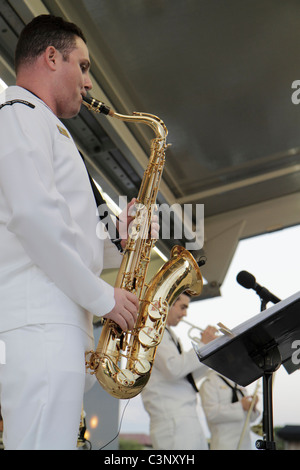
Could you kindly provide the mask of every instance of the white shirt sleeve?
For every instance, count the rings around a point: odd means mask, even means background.
[[[122,255],[115,245],[111,242],[112,241],[108,238],[104,240],[104,256],[103,267],[106,268],[117,268],[119,267],[122,260]]]
[[[111,310],[114,305],[113,288],[92,272],[93,253],[87,241],[82,227],[78,225],[72,217],[67,203],[62,194],[57,190],[53,159],[50,125],[41,113],[21,104],[4,107],[1,111],[0,138],[1,143],[0,168],[0,186],[7,204],[9,216],[7,222],[7,229],[17,237],[30,259],[46,273],[64,293],[77,303],[95,315],[103,315]]]
[[[206,375],[208,369],[206,366],[200,363],[194,350],[183,351],[180,355],[176,346],[176,345],[171,338],[167,329],[164,333],[163,339],[158,347],[155,359],[155,367],[163,373],[167,378],[176,380],[184,378],[190,373],[197,373],[197,379]]]

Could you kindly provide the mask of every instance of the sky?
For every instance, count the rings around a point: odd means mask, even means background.
[[[258,284],[265,287],[276,296],[283,300],[300,291],[300,250],[298,246],[300,238],[300,225],[241,241],[240,241],[221,289],[221,297],[191,303],[186,320],[201,328],[211,325],[215,326],[220,322],[231,329],[260,313],[260,299],[253,289],[245,289],[237,283],[236,276],[240,271],[245,270],[254,275]],[[289,424],[300,425],[300,407],[298,403],[300,388],[300,370],[289,375],[282,366],[274,373],[273,396],[273,426],[283,426]],[[149,433],[149,418],[143,407],[140,395],[128,402],[121,402],[120,412],[121,426],[121,433]],[[180,338],[184,349],[191,349],[191,340],[187,334],[190,328],[187,324],[180,323],[174,330]],[[202,409],[199,404],[199,416],[206,434],[209,435]],[[259,409],[262,410],[262,385],[261,380],[258,393],[259,399]],[[250,394],[255,390],[256,382],[246,387]],[[268,308],[274,304],[269,303]],[[194,330],[193,335],[198,332]]]

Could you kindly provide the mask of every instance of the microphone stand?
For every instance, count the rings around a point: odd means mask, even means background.
[[[260,355],[258,359],[258,366],[264,370],[263,377],[263,440],[260,439],[256,441],[255,445],[258,450],[276,450],[276,444],[274,440],[273,419],[273,373],[281,366],[281,359],[280,354],[276,346],[275,346],[263,354],[265,355]],[[266,309],[268,301],[261,297],[261,312]]]
[[[261,299],[261,308],[260,310],[261,312],[265,310],[267,306],[268,301],[262,298]]]

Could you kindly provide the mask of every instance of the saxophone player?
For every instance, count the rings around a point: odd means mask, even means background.
[[[4,445],[7,450],[76,449],[77,437],[85,383],[85,351],[93,348],[93,333],[92,320],[94,315],[112,319],[123,329],[132,328],[137,318],[138,300],[134,294],[111,286],[99,278],[104,265],[110,265],[121,257],[114,244],[97,236],[96,227],[99,222],[96,205],[85,166],[68,131],[60,119],[73,117],[79,113],[83,97],[93,87],[89,76],[90,62],[85,36],[77,26],[51,15],[42,15],[33,19],[22,31],[16,49],[16,86],[9,87],[0,95],[1,141],[0,166],[0,240],[2,249],[0,256],[0,339],[6,346],[6,363],[0,365],[1,410],[4,423]]]
[[[199,420],[197,411],[199,395],[195,382],[207,374],[208,368],[199,362],[193,349],[186,352],[182,350],[179,340],[172,329],[187,315],[190,298],[187,293],[182,293],[170,308],[167,319],[167,326],[162,341],[158,347],[151,377],[142,392],[142,398],[144,406],[150,417],[150,432],[153,448],[163,450],[208,450],[207,442]],[[217,329],[209,325],[202,333],[201,338],[202,344],[206,344],[216,338]]]

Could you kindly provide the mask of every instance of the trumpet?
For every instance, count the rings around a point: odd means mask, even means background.
[[[191,332],[195,329],[203,333],[204,330],[201,328],[191,323],[184,319],[181,320],[181,321],[186,324],[190,326],[190,328],[188,331],[188,337],[194,342],[198,344],[201,342],[199,337],[197,336],[192,336],[192,334]]]
[[[195,325],[184,319],[182,319],[181,322],[185,323],[191,327],[188,331],[188,335],[191,340],[199,344],[201,341],[199,337],[192,336],[191,332],[195,329],[203,333],[205,330]],[[217,324],[218,328],[217,327],[218,332],[228,336],[234,336],[234,333],[227,327],[222,323],[220,322]]]

